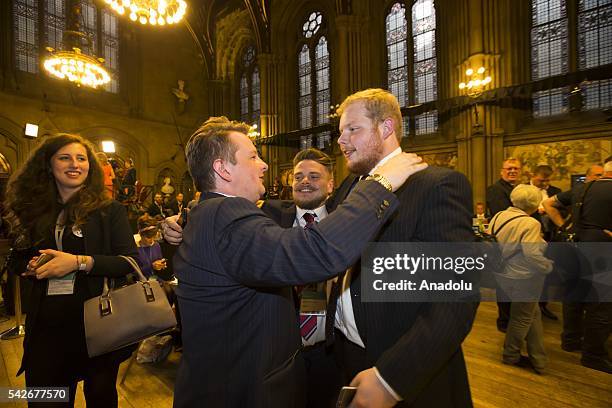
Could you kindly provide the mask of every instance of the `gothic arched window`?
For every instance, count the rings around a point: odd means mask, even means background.
[[[578,7],[578,66],[580,70],[588,69],[612,63],[612,3],[608,0],[579,0]],[[588,110],[604,108],[612,106],[612,79],[594,81],[586,85],[584,89],[584,108]]]
[[[532,0],[531,58],[532,80],[536,81],[549,77],[568,73],[568,23],[565,0]],[[564,113],[568,111],[567,88],[556,88],[533,93],[533,117],[542,117]]]
[[[240,116],[242,121],[247,123],[260,125],[260,80],[259,73],[256,61],[256,49],[252,46],[248,46],[244,51],[242,56],[240,72]]]
[[[298,70],[298,96],[299,128],[304,129],[323,124],[329,122],[329,113],[331,101],[330,86],[330,58],[323,16],[320,12],[316,11],[310,14],[303,24],[301,34],[302,38],[297,56]]]
[[[437,100],[437,76],[436,37],[435,33],[436,23],[434,0],[416,0],[412,6],[410,22],[406,17],[406,10],[404,4],[400,2],[393,4],[385,19],[386,29],[387,64],[387,87],[397,97],[401,107],[430,102]],[[437,132],[437,111],[433,110],[414,117],[414,134],[419,135]],[[410,123],[406,117],[405,122],[406,133],[408,133]],[[412,48],[413,53],[407,52]]]
[[[58,50],[64,48],[64,32],[67,28],[66,23],[67,17],[70,13],[69,7],[72,2],[65,0],[13,0],[14,43],[15,63],[18,70],[35,74],[39,73],[41,58],[40,50],[48,46]],[[90,42],[82,47],[84,53],[97,56],[105,59],[104,65],[112,78],[110,83],[106,85],[105,89],[114,93],[118,92],[119,82],[119,44],[118,21],[117,17],[105,7],[97,5],[93,0],[80,0],[81,11],[80,20],[81,31],[88,35]],[[40,26],[44,27],[43,31],[38,30]],[[97,23],[101,18],[101,24]]]

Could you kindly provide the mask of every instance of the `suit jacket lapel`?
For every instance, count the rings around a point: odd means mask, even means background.
[[[297,206],[294,205],[282,210],[279,225],[284,228],[289,228],[293,227],[296,217],[296,207]]]

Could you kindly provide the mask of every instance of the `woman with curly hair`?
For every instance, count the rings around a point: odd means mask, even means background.
[[[29,301],[22,364],[18,374],[25,371],[27,387],[69,387],[70,402],[61,406],[73,406],[77,382],[83,380],[85,397],[88,407],[117,407],[116,378],[120,362],[130,355],[131,350],[124,349],[89,359],[86,346],[83,317],[83,301],[101,295],[105,277],[120,279],[132,271],[129,263],[117,255],[138,256],[136,247],[125,210],[119,203],[108,198],[105,189],[102,170],[91,144],[79,136],[67,134],[46,138],[32,154],[24,166],[15,173],[9,182],[6,205],[13,234],[19,235],[30,243],[32,255],[24,275],[32,277],[34,282]]]

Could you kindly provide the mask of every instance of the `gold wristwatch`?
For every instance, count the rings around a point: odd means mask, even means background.
[[[388,179],[381,175],[377,174],[372,174],[365,179],[367,180],[371,180],[375,181],[379,183],[389,191],[391,192],[393,191],[392,186]]]

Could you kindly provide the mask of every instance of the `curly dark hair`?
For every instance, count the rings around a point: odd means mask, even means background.
[[[13,174],[8,184],[5,204],[6,210],[6,219],[11,226],[12,234],[19,235],[24,233],[31,243],[38,242],[55,222],[55,217],[62,205],[51,167],[51,159],[58,150],[67,145],[77,143],[85,147],[89,164],[89,171],[83,187],[65,203],[66,224],[82,226],[92,212],[109,204],[111,200],[107,197],[104,186],[103,171],[96,156],[95,148],[91,143],[80,136],[71,134],[62,133],[47,138],[33,151],[24,165]]]

